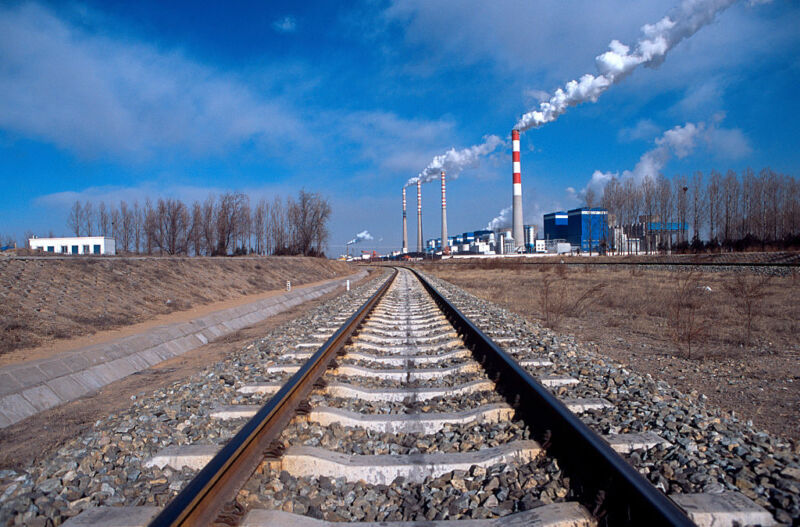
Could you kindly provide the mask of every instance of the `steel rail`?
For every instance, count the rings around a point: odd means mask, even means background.
[[[695,525],[678,506],[651,484],[630,465],[600,436],[594,432],[510,356],[498,346],[451,303],[418,271],[411,269],[457,330],[476,360],[481,363],[498,390],[515,409],[518,416],[528,424],[549,455],[554,457],[570,478],[570,487],[576,498],[597,517],[601,525],[626,526],[691,526]]]
[[[211,525],[221,514],[237,514],[235,500],[237,492],[264,459],[265,452],[278,437],[296,412],[298,405],[308,397],[316,382],[327,369],[332,359],[339,353],[361,323],[387,291],[397,274],[396,268],[393,273],[385,282],[315,353],[263,407],[242,428],[150,523],[152,527]]]

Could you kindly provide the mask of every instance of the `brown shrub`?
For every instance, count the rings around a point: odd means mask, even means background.
[[[671,330],[672,340],[679,352],[683,352],[686,358],[692,358],[692,346],[699,344],[704,336],[707,322],[701,312],[705,300],[702,288],[699,283],[699,274],[694,272],[686,273],[673,273],[672,289],[668,294],[667,302],[668,310],[667,324]]]
[[[731,299],[733,307],[743,321],[745,330],[742,341],[745,346],[750,346],[752,339],[752,333],[756,319],[761,313],[763,302],[768,293],[767,288],[772,276],[761,276],[744,273],[734,273],[730,282],[725,283],[723,287]]]

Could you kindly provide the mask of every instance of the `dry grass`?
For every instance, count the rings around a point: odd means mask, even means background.
[[[14,350],[35,347],[60,339],[65,339],[145,321],[156,316],[218,301],[229,300],[266,291],[284,289],[287,279],[298,285],[326,279],[351,272],[351,267],[345,263],[315,258],[288,257],[250,258],[141,258],[137,259],[76,257],[64,259],[0,259],[0,354]]]
[[[456,284],[481,297],[501,304],[511,310],[563,333],[571,333],[586,343],[596,344],[599,351],[639,370],[664,379],[686,392],[696,390],[709,396],[715,404],[743,415],[760,425],[788,437],[800,439],[800,360],[800,302],[800,279],[796,274],[768,279],[756,275],[712,272],[692,273],[636,268],[611,268],[596,266],[533,265],[480,263],[426,264],[424,270]]]

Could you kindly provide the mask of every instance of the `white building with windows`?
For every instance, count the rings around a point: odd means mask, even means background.
[[[41,238],[34,237],[29,239],[29,247],[34,250],[40,250],[45,252],[66,255],[115,255],[115,242],[114,238],[99,236],[88,236],[86,237]]]

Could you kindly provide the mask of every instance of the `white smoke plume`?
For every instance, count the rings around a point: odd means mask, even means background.
[[[504,144],[504,141],[499,137],[495,135],[484,136],[483,143],[459,150],[452,148],[443,154],[435,156],[428,166],[424,169],[416,176],[409,179],[405,186],[408,187],[414,185],[420,180],[423,184],[438,179],[443,168],[446,172],[447,179],[455,179],[463,169],[476,165],[480,157],[488,155],[495,151],[499,145]]]
[[[707,142],[709,133],[715,130],[714,122],[710,127],[703,122],[695,124],[690,122],[682,126],[677,126],[665,132],[654,141],[656,146],[642,155],[633,170],[626,170],[621,173],[615,172],[603,172],[599,170],[595,170],[589,182],[584,189],[579,192],[578,196],[584,196],[588,188],[592,189],[598,197],[602,196],[606,184],[613,178],[623,179],[632,178],[636,183],[640,183],[646,178],[655,178],[661,171],[673,155],[679,159],[687,156],[693,152],[699,140],[704,138]]]
[[[346,243],[346,245],[350,245],[357,244],[363,241],[373,240],[373,236],[365,229],[356,235],[356,237]]]
[[[615,39],[609,45],[609,50],[596,57],[596,64],[599,75],[585,74],[577,80],[571,80],[562,88],[558,88],[550,98],[540,103],[538,108],[523,115],[515,126],[520,132],[554,121],[570,107],[587,101],[596,102],[599,96],[611,86],[627,76],[640,65],[655,67],[661,64],[669,51],[683,40],[690,37],[700,29],[714,20],[717,14],[723,11],[733,4],[736,0],[683,0],[670,13],[654,24],[647,24],[642,27],[643,36],[636,44],[634,50]]]
[[[486,230],[496,231],[497,230],[504,227],[510,226],[511,223],[510,214],[512,210],[512,206],[508,206],[500,211],[498,215],[487,223]]]

